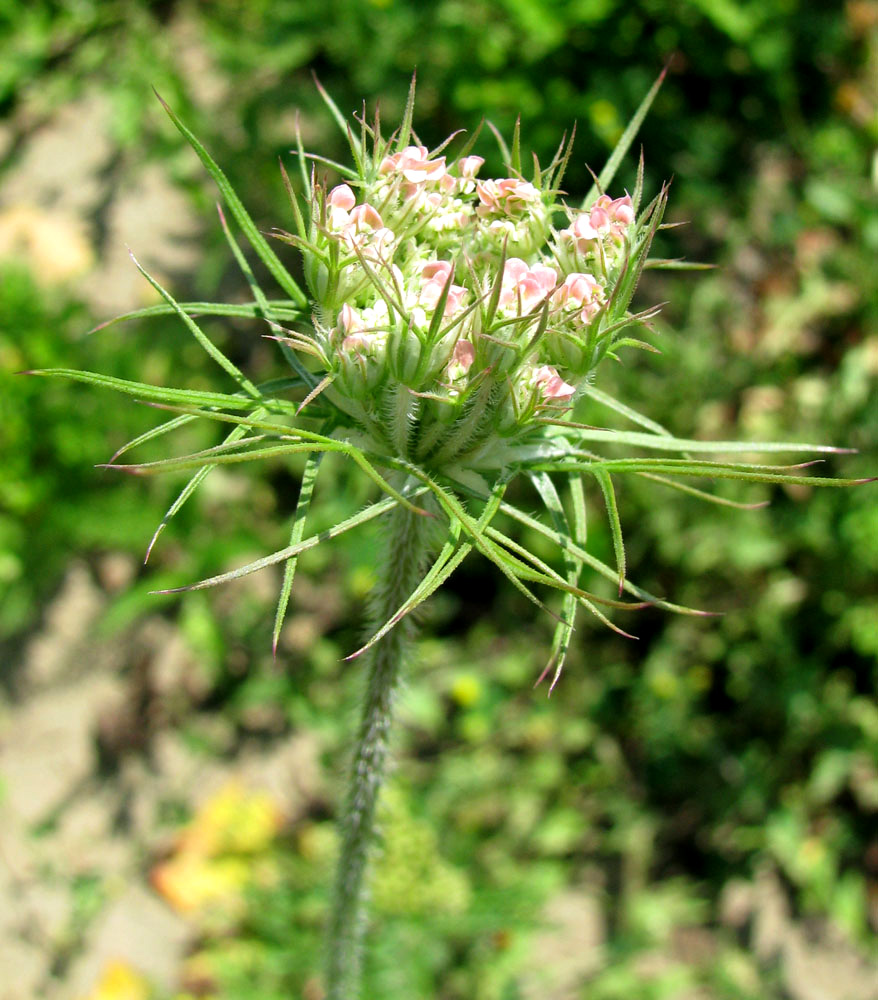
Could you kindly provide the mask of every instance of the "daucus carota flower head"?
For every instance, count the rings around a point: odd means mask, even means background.
[[[631,313],[628,306],[665,208],[666,191],[641,206],[642,185],[613,199],[598,190],[587,208],[569,206],[559,188],[571,147],[565,143],[544,170],[537,163],[530,177],[522,175],[519,153],[509,154],[504,177],[483,177],[485,159],[466,150],[453,156],[452,136],[433,151],[412,135],[410,122],[391,137],[383,138],[378,120],[373,126],[361,122],[361,142],[352,139],[355,167],[340,185],[328,186],[313,173],[304,177],[310,203],[309,221],[299,212],[299,233],[279,235],[301,249],[311,302],[314,349],[325,367],[325,397],[359,420],[359,429],[375,450],[439,476],[480,474],[498,469],[520,443],[550,436],[540,421],[567,411],[586,389],[601,361],[626,343],[622,332],[632,326],[647,326],[652,312]],[[585,251],[579,234],[584,220],[591,241]]]
[[[401,126],[389,137],[362,115],[353,131],[328,96],[324,98],[351,145],[352,166],[329,164],[342,180],[332,184],[318,173],[323,160],[298,146],[302,195],[296,193],[285,171],[296,231],[273,234],[300,253],[307,288],[303,290],[253,221],[208,153],[169,108],[168,113],[219,185],[234,218],[286,298],[271,300],[257,283],[221,212],[222,227],[254,293],[252,305],[215,307],[215,314],[262,318],[292,367],[292,376],[257,386],[211,343],[192,316],[212,312],[204,303],[179,305],[151,276],[145,275],[204,348],[237,384],[235,393],[189,392],[65,370],[64,375],[120,389],[198,417],[234,425],[223,444],[199,454],[128,467],[146,471],[190,468],[195,474],[169,513],[175,513],[200,481],[218,464],[304,453],[308,456],[289,547],[247,566],[193,586],[208,586],[278,562],[287,569],[275,624],[275,643],[284,616],[298,554],[325,538],[303,532],[322,456],[337,453],[356,463],[385,496],[333,528],[335,535],[399,508],[445,521],[447,539],[420,584],[363,648],[370,647],[437,589],[472,549],[487,557],[528,600],[545,607],[532,588],[540,583],[564,595],[550,660],[557,679],[581,607],[615,629],[602,608],[633,608],[648,603],[679,612],[688,611],[646,593],[628,581],[614,483],[621,474],[635,473],[674,487],[679,476],[842,486],[853,481],[810,478],[783,467],[729,462],[733,452],[834,451],[819,445],[704,442],[677,439],[596,386],[598,371],[605,358],[622,359],[626,348],[646,348],[656,307],[632,310],[632,299],[644,268],[681,265],[649,258],[653,239],[662,225],[668,189],[644,199],[642,160],[630,192],[614,184],[615,173],[658,89],[661,77],[644,100],[590,193],[576,202],[560,188],[573,144],[563,141],[550,162],[524,173],[518,125],[509,148],[499,139],[504,165],[498,177],[485,176],[485,160],[453,136],[432,150],[412,132],[413,86]],[[605,505],[614,545],[615,566],[605,564],[586,550],[584,478],[594,480]],[[494,527],[499,510],[559,545],[563,573]],[[638,431],[595,428],[573,420],[573,409],[582,398],[640,426]],[[548,515],[544,521],[504,501],[505,488],[517,475],[529,478]],[[585,570],[610,579],[638,600],[634,604],[583,590]],[[178,427],[180,416],[131,445]],[[560,499],[558,477],[570,492],[570,513]],[[702,459],[717,452],[725,461]]]

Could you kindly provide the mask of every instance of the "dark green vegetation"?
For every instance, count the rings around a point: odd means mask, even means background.
[[[632,580],[681,603],[725,613],[719,619],[677,619],[649,609],[623,621],[638,643],[581,623],[562,679],[551,700],[531,690],[553,628],[474,557],[426,612],[422,657],[404,697],[396,796],[388,805],[386,861],[377,883],[371,996],[515,999],[523,972],[542,961],[532,950],[541,904],[567,886],[594,885],[610,922],[605,964],[590,997],[675,997],[695,981],[722,997],[780,997],[773,973],[756,970],[746,946],[721,933],[702,963],[683,967],[673,947],[675,928],[714,927],[723,888],[769,865],[780,874],[797,915],[830,919],[866,949],[878,928],[878,598],[878,507],[874,486],[844,492],[720,487],[728,498],[771,505],[743,512],[628,484],[620,495]],[[878,19],[871,4],[736,3],[591,0],[584,2],[270,2],[243,4],[5,3],[0,20],[15,55],[0,68],[0,105],[12,127],[2,166],[11,170],[25,131],[92,82],[110,93],[120,164],[153,157],[181,182],[208,222],[203,265],[174,285],[180,297],[233,300],[241,286],[210,208],[214,193],[184,155],[148,88],[154,83],[210,148],[264,229],[291,224],[275,160],[293,145],[293,109],[301,109],[310,147],[344,157],[310,80],[312,67],[345,112],[380,97],[388,121],[399,115],[413,66],[419,73],[418,127],[428,142],[487,116],[506,134],[520,110],[525,137],[546,158],[575,118],[578,149],[565,185],[575,195],[589,186],[584,158],[596,168],[667,57],[672,69],[642,133],[651,188],[673,174],[671,217],[690,224],[664,235],[666,254],[719,264],[713,273],[656,276],[643,284],[643,303],[665,300],[661,357],[646,356],[617,371],[612,391],[680,435],[816,440],[859,448],[861,454],[825,463],[819,474],[872,475],[878,471],[878,195],[875,184]],[[0,486],[0,633],[6,682],[13,685],[16,653],[75,553],[94,561],[107,550],[140,553],[179,485],[166,480],[130,480],[90,468],[156,419],[149,411],[80,386],[6,377],[13,368],[76,366],[141,380],[210,388],[221,384],[167,318],[81,336],[95,321],[72,295],[39,292],[22,266],[4,262],[0,282],[3,477]],[[289,672],[276,670],[269,655],[273,600],[198,593],[173,602],[146,591],[184,583],[284,545],[298,470],[277,466],[243,482],[233,477],[188,505],[162,536],[151,566],[116,602],[103,626],[115,631],[162,603],[207,664],[211,687],[180,721],[195,730],[206,712],[221,713],[244,739],[262,713],[274,727],[318,730],[333,774],[339,771],[358,693],[358,668],[338,662],[354,647],[377,536],[365,532],[302,561],[297,588],[310,578],[344,604],[324,614],[325,635],[284,651]],[[296,996],[314,967],[332,847],[322,837],[333,802],[279,848],[290,878],[255,904],[219,966],[219,997]],[[249,374],[278,375],[254,324],[205,324]],[[330,524],[367,500],[366,488],[337,462],[336,487],[315,498],[315,528]],[[195,39],[225,97],[213,103],[184,61]],[[593,496],[590,547],[611,562],[612,539]],[[642,958],[659,947],[669,963],[647,975]],[[598,424],[606,414],[583,409],[581,419]]]

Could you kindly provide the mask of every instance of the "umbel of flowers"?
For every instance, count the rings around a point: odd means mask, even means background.
[[[384,139],[377,121],[363,128],[364,140],[355,150],[357,170],[333,187],[309,177],[310,209],[308,222],[299,214],[299,233],[281,235],[302,250],[313,309],[311,330],[294,335],[298,347],[305,340],[326,373],[323,390],[335,405],[355,420],[378,452],[390,452],[436,473],[497,468],[505,445],[532,438],[541,421],[562,415],[588,387],[599,363],[625,345],[647,346],[625,334],[633,326],[647,326],[654,309],[632,315],[628,308],[665,206],[665,191],[641,207],[642,173],[633,192],[613,198],[603,192],[585,208],[567,203],[560,187],[572,143],[563,144],[545,170],[535,161],[528,179],[521,172],[516,153],[509,154],[510,176],[482,177],[485,159],[466,150],[449,155],[450,139],[431,152],[407,130]]]
[[[322,181],[299,143],[303,207],[284,170],[297,230],[275,234],[301,251],[307,290],[301,287],[252,219],[208,151],[166,105],[169,115],[213,177],[233,218],[285,297],[273,300],[262,290],[220,210],[224,235],[252,290],[251,304],[181,303],[141,268],[165,302],[120,318],[174,314],[235,386],[227,392],[164,387],[69,369],[47,372],[120,391],[174,411],[172,417],[118,450],[110,465],[135,472],[189,471],[189,478],[151,541],[217,465],[307,456],[286,548],[231,571],[178,590],[212,586],[278,563],[285,567],[273,630],[276,647],[301,552],[380,517],[388,529],[371,611],[371,637],[351,658],[365,652],[366,685],[343,811],[340,853],[327,933],[326,1000],[359,998],[368,857],[373,840],[376,801],[385,771],[393,698],[411,631],[411,612],[437,590],[473,550],[490,560],[519,592],[557,619],[546,675],[560,676],[580,608],[621,632],[602,609],[654,606],[685,614],[699,613],[647,593],[628,580],[614,481],[627,473],[727,505],[747,506],[679,482],[679,477],[830,486],[860,481],[810,477],[791,467],[731,461],[734,452],[837,452],[825,445],[681,440],[594,384],[597,367],[625,347],[651,347],[632,334],[648,328],[656,309],[631,312],[632,297],[644,267],[679,266],[679,262],[647,259],[667,202],[665,188],[644,205],[642,159],[631,192],[608,189],[661,83],[661,76],[642,103],[585,200],[574,203],[560,188],[573,143],[563,143],[545,168],[535,158],[525,173],[517,127],[510,148],[498,137],[504,163],[503,176],[487,177],[472,140],[452,153],[454,136],[431,151],[412,132],[413,85],[401,127],[387,138],[362,115],[356,135],[327,95],[326,102],[349,141],[354,165],[329,164],[341,181]],[[256,384],[213,344],[195,318],[206,315],[256,318],[268,324],[292,370],[290,376]],[[308,536],[306,526],[323,458],[337,455],[354,463],[381,490],[382,497],[330,528]],[[197,419],[215,421],[229,430],[221,444],[192,454],[132,465],[118,464],[119,455]],[[597,484],[612,534],[615,566],[604,563],[587,550],[585,478]],[[557,545],[561,570],[494,525],[499,511]],[[571,410],[584,394],[595,404],[638,429],[597,428],[574,421]],[[545,510],[538,517],[505,500],[507,486],[518,475],[528,479]],[[619,597],[583,590],[586,575],[612,580]],[[560,615],[544,606],[535,586],[561,593]]]

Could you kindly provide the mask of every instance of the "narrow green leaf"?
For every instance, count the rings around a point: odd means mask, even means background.
[[[89,335],[125,321],[177,314],[179,308],[191,316],[205,316],[251,318],[259,318],[261,314],[259,306],[254,303],[231,304],[204,302],[178,303],[176,307],[165,303],[160,303],[116,316],[96,326],[89,331]],[[304,314],[301,310],[293,308],[291,303],[288,299],[268,301],[272,311],[277,318],[287,322],[301,318]]]
[[[625,578],[626,564],[626,559],[620,519],[611,477],[607,472],[599,468],[594,470],[594,475],[602,491],[609,520],[619,579],[619,594],[622,592]]]
[[[456,544],[460,534],[460,525],[455,523],[449,527],[453,539],[445,544],[421,582],[418,586],[394,614],[373,634],[365,644],[343,659],[351,661],[364,653],[395,627],[409,613],[414,610],[448,579],[473,548],[469,543]]]
[[[611,472],[632,472],[639,473],[645,470],[668,475],[690,476],[713,479],[727,479],[754,482],[796,485],[841,487],[860,485],[875,481],[878,477],[855,479],[839,479],[810,476],[800,476],[760,470],[772,469],[773,467],[750,466],[743,464],[737,466],[718,463],[689,463],[682,460],[680,465],[671,464],[673,460],[639,460],[615,460],[596,462],[567,463],[563,462],[534,462],[530,468],[561,472],[577,471],[594,473],[595,469],[604,469]]]
[[[188,423],[193,422],[196,418],[189,415],[181,415],[163,423],[136,437],[119,448],[110,458],[108,462],[113,463],[123,454],[149,441],[172,431]]]
[[[339,162],[318,154],[307,152],[304,155],[305,159],[313,162],[322,164],[329,167],[334,171],[340,174],[347,180],[355,181],[359,179],[359,175],[357,171]],[[350,144],[352,138],[349,127],[347,131]]]
[[[161,533],[215,466],[214,464],[208,464],[199,469],[188,481],[160,521],[147,547],[144,559],[144,563],[148,562],[152,551]],[[246,427],[235,427],[225,439],[224,444],[229,445],[236,442],[246,435]]]
[[[509,149],[501,134],[494,124],[486,119],[486,124],[494,136],[499,148],[505,166],[507,170],[511,170],[511,158]]]
[[[353,158],[355,162],[358,176],[364,176],[364,163],[365,151],[355,138],[349,125],[332,98],[322,85],[316,75],[312,72],[313,79],[320,95],[349,144]],[[342,170],[346,171],[348,169],[343,167]]]
[[[270,323],[277,318],[273,315],[267,298],[256,280],[255,276],[237,242],[231,232],[222,209],[221,205],[217,204],[220,221],[224,235],[236,261],[248,284],[264,319]],[[288,352],[288,360],[296,374],[309,386],[313,386],[317,380],[304,366],[294,352]]]
[[[585,546],[587,539],[587,515],[584,490],[581,476],[577,474],[570,474],[569,479],[569,484],[573,509],[574,521],[574,539],[580,545]]]
[[[151,592],[157,594],[177,593],[203,589],[243,577],[264,568],[298,556],[322,543],[338,536],[385,513],[396,506],[396,500],[388,497],[371,505],[352,517],[346,519],[331,527],[267,556],[231,571],[185,586]],[[413,490],[410,497],[414,498],[426,492],[426,488]]]
[[[596,183],[592,185],[582,204],[583,209],[588,209],[598,196],[601,190],[606,190],[611,183],[622,161],[641,126],[664,80],[667,71],[665,67],[643,100],[620,138],[609,159],[599,175]]]
[[[482,119],[471,136],[466,140],[463,146],[457,154],[452,165],[454,168],[458,165],[461,159],[469,155],[474,147],[483,127],[485,123]]]
[[[537,681],[535,687],[554,667],[554,671],[549,690],[550,695],[562,672],[574,627],[578,604],[576,596],[569,592],[564,595],[562,609],[562,621],[556,625],[549,661]],[[553,482],[547,473],[532,473],[530,477],[551,516],[552,520],[559,532],[570,533],[567,518]],[[582,561],[573,557],[566,548],[561,547],[567,573],[567,581],[573,586],[578,586],[582,565]]]
[[[322,458],[322,453],[311,453],[308,458],[301,481],[288,548],[292,547],[301,542],[317,476]],[[272,653],[276,656],[278,641],[286,613],[297,566],[297,556],[292,556],[285,561],[283,582],[276,611],[272,637]]]
[[[707,263],[691,262],[681,259],[672,259],[648,258],[644,265],[644,269],[668,270],[681,271],[702,271],[715,269],[716,265]]]
[[[399,133],[396,145],[397,151],[402,151],[408,146],[411,133],[415,101],[416,85],[416,78],[417,74],[415,70],[412,75],[402,121],[400,126]]]
[[[544,524],[540,520],[529,515],[510,504],[501,503],[500,510],[526,526],[543,535],[560,546],[566,547],[573,554],[598,573],[614,583],[618,581],[618,574],[614,569],[592,555],[566,535]],[[659,608],[679,614],[707,617],[714,614],[675,604],[650,593],[626,580],[624,584],[625,591]]]
[[[326,451],[337,450],[326,446],[318,446],[308,442],[252,448],[251,445],[264,439],[262,435],[246,438],[240,435],[230,443],[227,441],[212,448],[170,458],[135,464],[102,464],[97,467],[146,475],[177,471],[189,471],[193,469],[201,469],[206,463],[212,465],[231,465],[280,457],[294,454],[307,453],[310,449]]]
[[[313,442],[315,451],[343,453],[352,459],[379,488],[412,512],[424,516],[433,516],[426,511],[413,505],[374,468],[373,462],[392,468],[407,471],[421,471],[406,463],[391,457],[365,451],[349,443],[299,428],[294,428],[252,418],[240,417],[231,414],[214,411],[191,410],[184,407],[172,407],[217,421],[244,424],[252,428],[265,429],[289,438],[300,439],[305,442]],[[276,456],[285,452],[290,454],[308,450],[306,445],[295,445],[261,450],[259,454],[252,452],[248,455],[222,459],[226,462],[246,461],[253,457],[265,457]],[[150,463],[154,469],[160,463]],[[194,456],[187,456],[186,460],[192,460]]]
[[[130,249],[129,254],[138,270],[147,280],[175,310],[200,345],[211,358],[232,377],[247,394],[254,398],[260,398],[260,394],[255,386],[219,348],[207,337],[191,317],[179,307],[172,295],[146,271],[140,264]]]
[[[585,396],[613,410],[638,425],[646,428],[654,433],[669,438],[673,436],[670,431],[665,428],[660,424],[593,386],[589,386],[586,391]]]
[[[468,514],[456,497],[445,491],[421,470],[413,468],[413,474],[429,487],[451,522],[459,522],[462,528],[472,539],[477,550],[492,562],[519,592],[547,614],[556,619],[559,618],[525,586],[517,574],[521,567],[517,560],[513,560],[488,539],[478,525],[477,521]]]
[[[514,174],[521,177],[521,143],[520,139],[521,125],[521,118],[519,114],[516,119],[513,131],[510,160],[510,165]]]
[[[536,568],[532,569],[525,564],[520,577],[576,595],[578,602],[610,629],[627,638],[638,638],[623,630],[614,623],[595,606],[595,602],[632,611],[646,605],[632,605],[628,603],[600,597],[570,585],[554,570],[527,549],[492,527],[488,529],[487,533],[511,551],[519,555]]]
[[[249,410],[265,404],[268,400],[250,398],[239,395],[157,386],[119,378],[101,373],[57,368],[36,370],[27,374],[61,377],[109,389],[142,399],[164,403],[198,407],[224,407],[235,410]],[[271,400],[272,407],[279,412],[295,413],[295,407],[283,400]]]
[[[308,304],[307,297],[283,265],[258,229],[221,169],[212,158],[205,148],[156,91],[156,95],[175,126],[192,147],[217,185],[227,205],[253,248],[282,289],[302,308],[306,308]]]
[[[307,169],[305,152],[302,140],[299,115],[297,110],[295,118],[296,148],[296,152],[298,156],[298,162],[306,199],[310,202],[313,194],[312,190],[311,179]]]
[[[671,480],[663,476],[657,475],[651,473],[641,472],[639,476],[659,483],[670,488],[716,505],[729,507],[740,510],[754,510],[768,506],[770,502],[764,501],[749,503],[734,501],[699,489],[688,484]]]
[[[853,449],[807,443],[779,442],[707,441],[672,437],[665,429],[655,423],[655,434],[615,430],[604,430],[568,421],[553,420],[555,426],[568,427],[577,431],[576,438],[581,441],[621,444],[655,450],[670,451],[685,451],[695,453],[762,453],[807,452],[842,454],[853,453]],[[603,402],[632,419],[644,425],[644,418],[608,397],[601,398],[594,394],[596,400]],[[587,394],[592,395],[593,390],[589,389]]]
[[[308,232],[297,197],[288,174],[284,166],[283,161],[279,158],[279,165],[283,182],[290,202],[300,239],[307,240]],[[309,187],[306,183],[306,193]]]
[[[445,544],[432,565],[418,586],[400,607],[361,648],[344,658],[350,661],[361,655],[382,638],[408,614],[414,610],[444,584],[454,571],[472,550],[473,546],[469,543],[458,544],[462,525],[455,520],[449,523],[450,538]],[[506,489],[507,480],[501,480],[495,487],[478,521],[481,531],[486,528],[495,515]]]
[[[641,146],[634,191],[632,198],[632,203],[635,214],[639,211],[640,202],[642,198],[644,179],[645,165],[643,148]]]

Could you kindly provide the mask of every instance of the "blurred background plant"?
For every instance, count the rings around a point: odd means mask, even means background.
[[[248,863],[221,866],[235,901],[226,912],[187,910],[189,956],[178,988],[219,998],[312,995],[332,852],[331,818],[360,678],[339,659],[352,650],[378,539],[367,533],[309,558],[277,668],[270,657],[272,581],[172,600],[147,596],[279,547],[298,469],[270,468],[255,477],[216,473],[165,532],[146,572],[135,562],[174,495],[174,482],[124,480],[89,467],[154,422],[152,413],[76,386],[10,377],[17,368],[68,366],[208,388],[199,357],[171,319],[84,333],[114,313],[149,303],[121,245],[126,242],[185,299],[245,296],[212,209],[214,192],[148,92],[154,85],[206,142],[263,229],[291,225],[276,156],[289,162],[297,111],[308,146],[344,158],[310,78],[313,69],[346,112],[379,98],[387,121],[398,117],[417,64],[419,132],[431,142],[486,115],[506,134],[519,112],[533,147],[548,155],[575,118],[579,134],[566,189],[581,192],[667,57],[671,72],[642,131],[649,191],[673,175],[672,218],[689,224],[664,236],[665,253],[720,265],[707,275],[648,275],[642,301],[664,300],[662,354],[629,364],[604,385],[680,435],[812,439],[860,448],[843,474],[874,474],[878,387],[878,4],[643,0],[489,0],[160,3],[8,1],[0,8],[0,409],[0,559],[4,728],[52,688],[43,641],[76,566],[103,595],[87,643],[115,649],[123,737],[100,712],[88,715],[94,795],[122,795],[132,765],[159,758],[170,733],[206,769],[309,733],[329,779],[258,842],[217,852]],[[552,628],[475,559],[426,610],[430,633],[406,694],[384,864],[375,887],[377,916],[368,995],[502,998],[575,995],[587,979],[591,997],[807,997],[808,956],[830,955],[851,997],[873,997],[878,965],[878,708],[878,505],[870,488],[845,492],[758,488],[727,494],[772,505],[749,514],[705,506],[676,493],[650,505],[633,482],[621,494],[632,576],[645,588],[725,615],[705,622],[640,612],[637,644],[583,625],[551,702],[529,688]],[[36,975],[48,994],[73,978],[114,883],[98,860],[74,878],[60,863],[53,876],[72,907]],[[193,790],[162,787],[150,826],[113,802],[111,832],[135,830],[131,879],[183,851],[174,830],[209,807]],[[252,324],[207,324],[241,368],[271,377],[271,355]],[[144,621],[170,626],[186,651],[176,683],[161,679],[162,657],[138,660]],[[329,523],[367,498],[340,463],[316,513]],[[122,983],[114,997],[148,995],[153,968],[112,966],[79,990]],[[64,796],[21,830],[48,845],[66,826]],[[21,808],[10,739],[0,749],[1,809]],[[609,561],[613,543],[600,518],[591,519],[590,546]],[[0,954],[23,938],[0,918]]]

